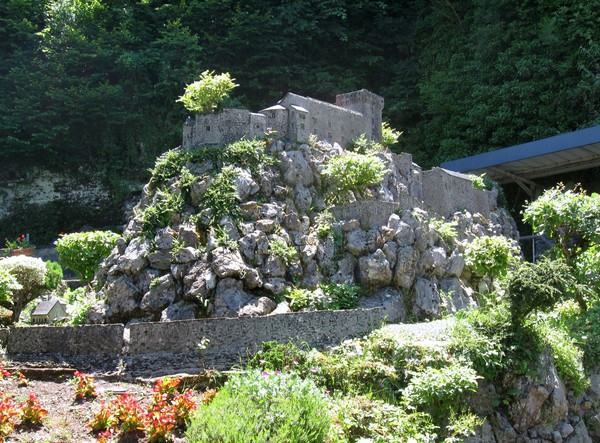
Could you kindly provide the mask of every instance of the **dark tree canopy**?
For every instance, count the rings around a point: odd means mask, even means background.
[[[233,99],[254,111],[271,104],[289,91],[331,101],[335,94],[365,87],[385,97],[384,118],[404,133],[398,149],[412,153],[415,161],[425,168],[447,160],[594,125],[600,120],[600,1],[419,0],[405,1],[379,0],[217,0],[6,0],[0,3],[0,159],[4,176],[17,176],[24,167],[39,165],[59,169],[82,167],[100,174],[116,189],[123,178],[146,179],[147,169],[157,155],[181,143],[181,126],[187,113],[177,100],[187,85],[206,69],[230,73],[240,85]]]

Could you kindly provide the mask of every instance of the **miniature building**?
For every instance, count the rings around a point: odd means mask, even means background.
[[[364,89],[354,92],[338,95],[335,105],[311,98],[289,93],[275,105],[254,114],[246,110],[226,109],[217,114],[198,114],[193,118],[188,116],[183,129],[183,147],[188,148],[206,145],[229,143],[244,138],[262,137],[268,129],[275,130],[278,137],[295,142],[306,142],[311,135],[316,135],[318,139],[341,143],[343,147],[350,141],[364,134],[370,140],[380,141],[381,137],[382,112],[385,99],[369,91]]]
[[[66,310],[66,304],[55,297],[51,297],[50,299],[40,301],[35,308],[31,315],[31,323],[35,325],[52,324],[68,317]]]

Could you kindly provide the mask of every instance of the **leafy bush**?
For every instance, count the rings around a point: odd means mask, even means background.
[[[375,443],[405,443],[409,442],[430,443],[437,441],[435,431],[436,427],[428,414],[415,412],[409,413],[400,406],[390,404],[364,396],[358,396],[349,398],[342,398],[337,402],[335,410],[336,414],[336,424],[334,428],[336,438],[332,441],[356,441],[361,438],[370,439]]]
[[[142,221],[142,229],[145,236],[149,238],[154,237],[156,230],[166,227],[171,221],[174,215],[182,211],[183,201],[181,194],[177,194],[167,191],[158,191],[155,201],[144,209],[141,215]]]
[[[310,308],[318,310],[336,309],[352,309],[356,308],[358,304],[358,300],[361,290],[361,286],[352,284],[323,283],[319,287],[320,290],[312,290],[300,288],[286,288],[284,295],[289,301],[290,309],[296,311],[306,308]]]
[[[449,330],[449,351],[456,356],[471,361],[476,372],[489,380],[493,380],[499,377],[509,365],[508,359],[504,348],[510,333],[510,327],[508,311],[504,306],[500,305],[489,309],[482,309],[465,312],[460,311],[454,324]]]
[[[286,242],[281,239],[276,238],[269,241],[269,249],[270,253],[277,257],[281,259],[286,266],[288,266],[297,258],[298,254],[296,249],[292,246],[288,246]]]
[[[353,284],[323,283],[320,287],[330,301],[328,309],[355,309],[358,305],[358,298],[362,290],[361,286]]]
[[[403,133],[402,131],[398,131],[391,127],[388,122],[382,122],[382,135],[381,144],[386,148],[390,148],[398,143],[399,138]]]
[[[256,173],[266,165],[271,165],[275,163],[275,160],[265,152],[266,144],[263,140],[251,139],[253,140],[241,140],[230,144],[224,147],[222,154],[223,163],[249,169],[252,173]]]
[[[372,140],[368,140],[365,134],[361,134],[358,138],[350,141],[347,146],[347,150],[360,154],[376,154],[382,151],[384,147],[383,145]]]
[[[181,102],[188,111],[202,113],[211,111],[216,108],[224,99],[228,97],[231,91],[238,85],[234,83],[235,79],[231,78],[230,73],[224,73],[217,75],[212,71],[207,70],[201,73],[199,80],[186,86],[185,92],[177,101]]]
[[[56,248],[59,255],[59,261],[63,266],[72,270],[83,280],[89,282],[93,279],[94,275],[100,264],[110,253],[115,246],[120,236],[115,233],[107,231],[93,231],[89,232],[84,232],[68,234],[59,239],[56,243]]]
[[[568,315],[565,315],[564,322],[565,326],[569,331],[584,352],[584,364],[587,369],[600,364],[600,300],[596,300],[584,313],[579,310],[575,310]]]
[[[49,260],[45,262],[47,270],[46,277],[46,285],[45,285],[47,289],[52,290],[56,289],[62,280],[63,276],[63,272],[62,268],[59,263]]]
[[[484,236],[475,239],[466,246],[464,254],[465,264],[477,275],[481,277],[488,275],[492,281],[507,274],[511,266],[516,263],[519,250],[507,238],[499,236],[490,237]]]
[[[46,276],[47,270],[46,265],[41,259],[25,256],[14,256],[0,260],[0,273],[7,272],[13,276],[21,288],[12,290],[12,297],[8,304],[13,312],[12,322],[17,322],[23,309],[29,302],[39,296],[46,288]]]
[[[547,190],[536,200],[528,204],[523,213],[523,220],[531,225],[534,232],[543,232],[556,242],[555,252],[570,264],[575,258],[600,241],[600,196],[594,193],[589,197],[582,188],[567,191],[562,183],[555,187]]]
[[[474,369],[464,363],[455,362],[448,366],[440,368],[430,367],[421,372],[414,374],[408,385],[403,391],[405,404],[410,408],[415,408],[430,413],[437,424],[447,424],[447,420],[453,412],[460,412],[461,399],[469,392],[476,392],[478,385],[477,380],[478,376]]]
[[[549,322],[543,320],[535,323],[535,327],[539,335],[551,349],[553,359],[557,370],[562,381],[578,395],[582,394],[589,385],[589,380],[585,373],[583,365],[583,357],[584,353],[576,344],[566,331],[556,327],[551,326]]]
[[[373,155],[367,155],[349,152],[344,155],[331,159],[326,165],[322,173],[339,191],[352,190],[361,190],[369,186],[375,185],[381,182],[387,171],[384,162]]]
[[[450,222],[446,222],[442,219],[431,219],[430,223],[435,231],[442,240],[448,245],[453,245],[456,240],[458,235],[457,228],[457,221]]]
[[[187,152],[180,149],[174,149],[165,152],[157,158],[153,169],[150,169],[151,176],[150,183],[155,184],[165,183],[170,179],[177,176],[181,171],[181,169],[187,161]]]
[[[558,301],[565,299],[569,296],[573,297],[585,306],[584,297],[589,290],[578,282],[569,266],[562,260],[553,260],[548,259],[533,263],[522,263],[511,273],[508,283],[508,292],[511,303],[511,312],[514,325],[522,323],[527,315],[535,311],[550,311]]]
[[[192,417],[186,435],[187,441],[193,443],[216,441],[225,443],[252,442],[260,443],[268,441],[272,443],[303,442],[317,443],[326,441],[331,424],[328,403],[323,394],[310,382],[290,373],[267,373],[254,370],[246,373],[232,376],[223,388],[208,405],[200,407]]]
[[[13,295],[14,291],[21,289],[22,285],[18,283],[17,279],[6,269],[0,267],[0,302],[4,302],[10,300]]]
[[[237,174],[235,167],[231,166],[226,166],[212,180],[202,198],[202,202],[204,206],[212,210],[212,223],[216,224],[224,217],[228,216],[234,221],[241,221],[241,212],[235,194],[236,189],[234,184],[234,180]]]

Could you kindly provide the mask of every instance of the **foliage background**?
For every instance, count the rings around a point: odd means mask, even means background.
[[[365,87],[386,97],[385,118],[405,132],[397,149],[412,153],[416,162],[425,168],[444,161],[597,124],[599,119],[600,0],[582,1],[434,0],[299,0],[291,3],[272,0],[136,0],[7,0],[0,3],[0,109],[0,182],[22,178],[27,167],[38,165],[57,170],[81,168],[90,174],[97,173],[123,198],[123,181],[130,179],[147,180],[147,169],[158,154],[179,144],[186,110],[174,100],[205,69],[231,73],[240,85],[237,102],[253,110],[272,104],[289,90],[330,101],[336,94]],[[10,237],[12,224],[5,224],[2,234]],[[27,226],[14,227],[19,234]]]

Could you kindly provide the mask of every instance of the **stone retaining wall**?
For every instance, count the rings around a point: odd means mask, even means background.
[[[6,343],[8,358],[22,361],[59,360],[70,361],[82,357],[104,358],[110,360],[121,357],[130,365],[146,370],[152,367],[161,369],[170,368],[177,370],[199,365],[221,369],[228,369],[228,365],[238,362],[266,341],[286,342],[291,340],[298,343],[305,342],[312,346],[320,346],[339,343],[347,338],[359,336],[381,325],[384,320],[384,311],[380,308],[355,310],[293,313],[257,317],[223,318],[165,322],[134,323],[127,330],[122,324],[76,326],[72,327],[50,327],[42,326],[9,328]],[[201,354],[197,345],[205,338],[209,340],[208,348]],[[124,340],[125,335],[129,336],[128,341]]]

